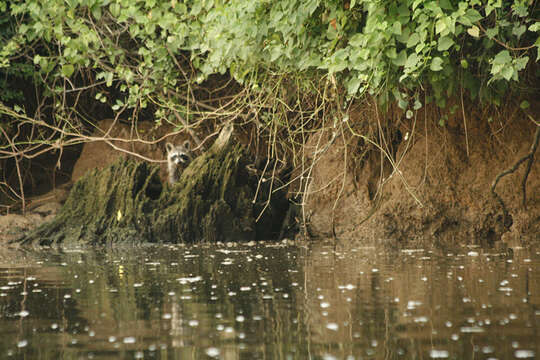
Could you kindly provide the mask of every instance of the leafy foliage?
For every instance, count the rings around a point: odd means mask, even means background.
[[[9,9],[18,29],[9,37],[3,36],[0,64],[5,70],[21,55],[30,58],[49,95],[62,106],[63,93],[93,86],[96,90],[95,99],[109,104],[116,111],[132,108],[145,108],[150,103],[158,104],[158,115],[164,115],[162,109],[184,107],[185,103],[179,100],[190,91],[192,84],[203,81],[213,74],[229,73],[239,82],[266,90],[264,80],[270,74],[303,74],[307,76],[326,76],[342,86],[349,98],[367,93],[377,95],[383,101],[396,100],[402,108],[417,107],[416,88],[431,88],[434,99],[441,105],[459,88],[464,88],[471,98],[480,97],[497,103],[513,83],[520,81],[525,67],[539,60],[540,32],[539,12],[536,1],[470,0],[409,0],[396,2],[391,0],[184,0],[31,0],[22,2],[2,0],[0,8]]]

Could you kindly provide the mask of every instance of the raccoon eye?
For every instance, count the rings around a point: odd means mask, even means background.
[[[181,155],[180,156],[180,161],[184,162],[185,163],[189,161],[189,157],[187,155],[183,154]]]

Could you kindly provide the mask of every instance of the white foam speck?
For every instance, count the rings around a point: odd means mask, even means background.
[[[210,357],[218,357],[220,355],[220,351],[219,349],[214,347],[211,347],[205,350],[206,354]]]
[[[434,349],[430,351],[430,357],[433,358],[439,359],[440,358],[448,358],[449,354],[448,351],[444,350],[436,350]]]
[[[535,352],[532,350],[516,350],[514,354],[515,357],[519,359],[530,358],[534,358],[535,356]]]
[[[330,330],[337,331],[339,327],[338,324],[334,323],[328,323],[326,326],[326,328]]]

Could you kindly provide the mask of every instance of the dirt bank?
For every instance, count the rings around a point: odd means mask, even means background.
[[[350,111],[348,123],[356,125],[322,130],[312,135],[305,149],[314,161],[313,169],[303,174],[312,179],[306,189],[304,215],[309,233],[315,236],[335,236],[343,238],[402,244],[463,243],[492,244],[500,239],[513,244],[540,241],[540,151],[536,155],[526,182],[526,208],[522,202],[522,185],[526,163],[521,164],[515,173],[502,177],[496,188],[507,209],[509,217],[504,217],[502,208],[491,192],[492,185],[498,174],[509,168],[530,151],[537,126],[518,108],[503,113],[482,112],[473,105],[467,106],[440,122],[441,115],[435,108],[419,111],[417,117],[407,120],[403,114],[395,111],[383,114],[372,106],[367,105]],[[364,134],[374,134],[389,155],[384,156],[363,138]],[[537,104],[528,114],[540,114]],[[326,150],[322,144],[333,143]],[[383,124],[397,124],[388,128]],[[385,131],[377,131],[381,126]]]

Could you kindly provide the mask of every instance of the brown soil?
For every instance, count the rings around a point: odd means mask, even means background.
[[[311,137],[305,150],[312,155],[309,160],[315,160],[311,173],[303,173],[313,179],[307,188],[303,213],[309,234],[316,236],[345,238],[396,244],[473,243],[490,245],[501,239],[514,245],[540,240],[540,151],[536,152],[535,160],[528,176],[526,191],[527,196],[526,209],[522,203],[522,182],[527,164],[522,164],[517,171],[502,178],[495,189],[506,205],[510,216],[507,220],[509,227],[505,227],[502,209],[491,192],[491,186],[498,174],[514,165],[516,161],[529,152],[536,127],[519,108],[505,114],[482,114],[472,106],[466,107],[467,138],[465,134],[461,106],[454,116],[449,118],[443,127],[438,124],[440,116],[434,109],[419,112],[416,122],[396,113],[378,114],[373,107],[367,106],[350,112],[350,123],[359,125],[355,130],[358,135],[377,128],[377,122],[398,124],[398,128],[386,133],[385,141],[399,171],[395,171],[389,161],[381,159],[381,153],[370,147],[358,136],[353,136],[345,124],[343,129],[322,130]],[[336,131],[332,145],[324,151],[324,144],[328,143]],[[540,114],[537,104],[529,113]]]

